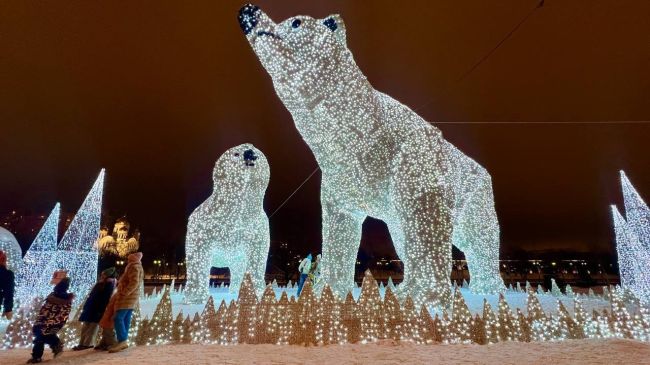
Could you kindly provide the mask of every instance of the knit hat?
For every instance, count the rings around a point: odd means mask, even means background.
[[[63,279],[67,277],[67,271],[65,270],[56,270],[53,274],[50,284],[56,285],[57,284]]]
[[[0,251],[0,266],[6,266],[7,264],[7,256],[5,252],[1,250]]]
[[[102,271],[101,274],[108,278],[115,278],[117,274],[115,267],[111,267]]]
[[[61,294],[66,293],[69,288],[70,284],[70,278],[68,277],[64,277],[56,284],[53,290],[55,293],[59,293]]]

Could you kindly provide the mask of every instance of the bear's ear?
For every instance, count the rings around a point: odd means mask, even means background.
[[[333,14],[329,16],[322,19],[322,24],[326,26],[329,30],[333,32],[338,40],[344,45],[346,44],[346,32],[345,25],[342,18],[339,14]]]

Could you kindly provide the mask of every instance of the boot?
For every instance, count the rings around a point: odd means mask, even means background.
[[[61,342],[53,347],[52,346],[53,355],[54,353],[54,358],[57,358],[63,351],[64,344]]]
[[[35,358],[33,357],[31,358],[26,362],[27,364],[40,363],[42,362],[42,359],[40,358]]]
[[[121,341],[123,342],[119,342],[113,346],[109,348],[108,352],[110,353],[114,353],[119,352],[129,347],[127,341]]]

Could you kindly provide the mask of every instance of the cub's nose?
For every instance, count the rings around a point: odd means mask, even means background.
[[[259,7],[251,4],[247,4],[239,10],[238,18],[242,31],[247,35],[254,29],[257,24],[259,20],[259,16],[260,11]]]
[[[249,166],[254,166],[254,161],[258,158],[255,154],[255,153],[252,149],[249,149],[245,150],[243,155],[245,162],[246,165]]]

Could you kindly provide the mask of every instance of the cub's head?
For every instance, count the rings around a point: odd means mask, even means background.
[[[234,189],[238,189],[243,192],[249,193],[253,191],[262,193],[262,196],[268,185],[270,176],[270,169],[266,158],[263,153],[251,144],[246,143],[235,147],[231,148],[220,156],[215,165],[213,172],[213,178],[215,186],[215,190]]]
[[[280,97],[289,96],[295,88],[318,87],[325,83],[330,82],[332,74],[341,74],[346,71],[341,69],[352,57],[347,47],[345,37],[345,25],[339,15],[332,15],[319,20],[306,16],[298,16],[290,18],[276,24],[257,6],[248,4],[240,9],[238,19],[242,30],[256,55],[272,78]],[[279,90],[285,87],[289,90]]]

